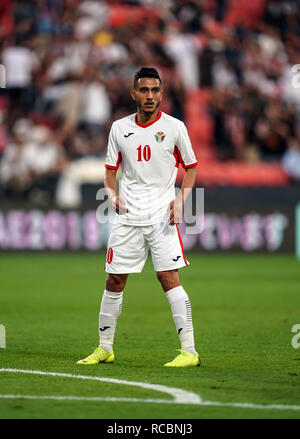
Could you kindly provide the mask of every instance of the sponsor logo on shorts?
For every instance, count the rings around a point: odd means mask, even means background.
[[[177,262],[181,256],[180,255],[175,258],[171,260],[175,261],[173,262]]]

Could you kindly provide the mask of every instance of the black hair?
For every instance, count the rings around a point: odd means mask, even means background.
[[[134,86],[134,90],[137,86],[138,80],[141,78],[155,78],[159,79],[159,80],[162,85],[162,82],[158,72],[155,68],[149,67],[141,67],[140,70],[137,71],[134,76],[134,80],[133,84]]]

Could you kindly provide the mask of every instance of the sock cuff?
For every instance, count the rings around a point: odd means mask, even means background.
[[[113,300],[118,300],[122,299],[123,295],[123,291],[119,292],[113,292],[105,289],[104,292],[103,296],[106,298]]]
[[[182,300],[183,298],[186,300],[188,300],[188,296],[183,287],[180,284],[180,286],[173,288],[165,292],[167,298],[170,304],[175,302],[178,300]]]

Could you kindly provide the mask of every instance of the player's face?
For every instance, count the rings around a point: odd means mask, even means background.
[[[140,78],[137,85],[136,89],[131,91],[132,98],[136,101],[137,107],[141,109],[144,113],[151,113],[155,112],[159,105],[161,101],[162,97],[162,88],[159,79],[155,78]]]

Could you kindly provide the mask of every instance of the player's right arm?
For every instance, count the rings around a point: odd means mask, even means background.
[[[128,212],[128,209],[126,209],[124,201],[117,194],[117,181],[116,176],[122,157],[118,147],[117,135],[116,130],[116,126],[113,122],[109,135],[107,153],[105,164],[106,171],[105,176],[104,183],[107,195],[110,202],[118,214],[122,214]]]
[[[114,208],[118,214],[123,214],[128,212],[128,209],[126,208],[124,200],[117,195],[117,178],[116,180],[117,169],[112,169],[106,168],[106,171],[104,180],[104,184],[109,201]]]

